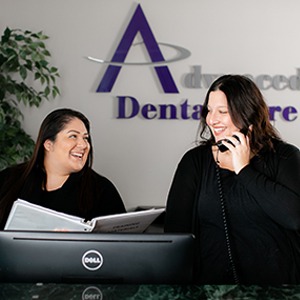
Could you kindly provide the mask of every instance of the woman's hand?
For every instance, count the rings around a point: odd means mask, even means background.
[[[231,154],[233,171],[237,174],[247,165],[250,163],[251,151],[250,147],[249,138],[250,137],[246,136],[240,132],[233,132],[233,136],[228,136],[225,138],[231,142],[229,142],[223,141],[223,143],[229,150]]]

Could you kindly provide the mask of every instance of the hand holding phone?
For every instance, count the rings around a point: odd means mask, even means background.
[[[220,151],[223,152],[227,151],[228,149],[223,143],[223,141],[225,141],[229,143],[235,147],[235,144],[231,141],[228,139],[223,139],[219,141],[218,140],[217,144],[216,144]],[[239,138],[235,135],[232,136],[240,142]]]
[[[220,151],[223,152],[227,151],[228,149],[223,143],[223,141],[227,141],[225,142],[229,143],[235,147],[235,145],[231,140],[227,139],[223,139],[219,141],[216,144]],[[249,129],[241,129],[240,132],[244,134],[246,137],[248,130]],[[238,142],[240,142],[240,138],[239,140],[238,136],[234,135],[232,136],[236,139],[237,139]]]

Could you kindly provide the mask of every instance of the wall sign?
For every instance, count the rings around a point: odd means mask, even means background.
[[[148,65],[154,68],[158,79],[165,94],[179,94],[179,89],[169,69],[167,63],[174,62],[190,57],[191,52],[183,47],[157,42],[140,4],[139,3],[110,61],[109,61],[88,56],[89,60],[108,65],[96,91],[98,93],[111,93],[114,85],[122,68],[128,65]],[[188,99],[177,99],[177,104],[163,103],[159,104],[149,103],[144,104],[135,97],[131,95],[114,96],[117,103],[117,119],[131,119],[137,117],[147,120],[157,119],[162,120],[199,120],[201,112],[201,104],[191,104]],[[274,75],[264,74],[257,75],[245,74],[255,82],[261,90],[273,89],[279,91],[288,89],[292,91],[300,91],[300,68],[296,68],[296,74],[288,76],[281,74]],[[215,74],[203,73],[201,65],[194,65],[190,73],[184,74],[183,86],[186,88],[195,89],[208,88],[215,79],[223,74]],[[141,62],[127,63],[125,60],[135,38],[139,32],[151,60],[151,62]],[[289,105],[283,106],[276,106],[269,106],[270,120],[274,122],[279,115],[284,120],[288,122],[296,121],[299,113],[295,107]],[[167,46],[176,50],[178,54],[175,58],[165,59],[159,45]]]

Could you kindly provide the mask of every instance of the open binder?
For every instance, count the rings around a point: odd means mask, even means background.
[[[78,232],[82,231],[91,232],[124,232],[141,233],[145,231],[148,227],[166,208],[153,208],[145,210],[105,216],[97,217],[89,221],[86,221],[79,217],[63,213],[34,204],[18,198],[14,203],[5,226],[4,230],[18,230],[23,231],[27,230],[34,231],[74,231]]]

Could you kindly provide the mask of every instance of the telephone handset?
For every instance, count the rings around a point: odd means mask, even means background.
[[[220,151],[223,152],[227,151],[228,149],[223,143],[224,140],[229,143],[233,145],[234,146],[235,146],[230,140],[226,139],[221,139],[223,140],[218,141],[216,144]],[[241,129],[240,132],[244,134],[246,136],[248,132],[248,128],[244,129]],[[240,141],[238,137],[235,135],[232,136],[239,141]]]

